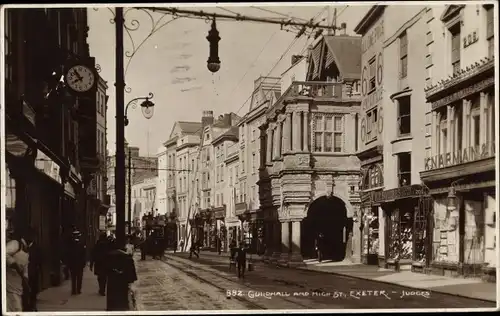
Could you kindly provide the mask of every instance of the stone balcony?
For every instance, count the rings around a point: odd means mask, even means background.
[[[291,100],[291,99],[295,100],[299,99],[319,101],[346,102],[360,102],[361,100],[360,85],[355,82],[343,82],[339,83],[335,82],[311,81],[294,81],[281,97],[283,101]]]

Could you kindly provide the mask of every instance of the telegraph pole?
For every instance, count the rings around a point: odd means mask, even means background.
[[[131,180],[132,174],[131,176],[132,164],[131,153],[131,149],[129,146],[128,153],[128,224],[128,234],[131,235],[132,220],[132,216],[131,197],[131,186],[132,182]]]
[[[124,136],[125,121],[124,120],[124,90],[125,86],[124,75],[124,59],[123,36],[124,20],[122,7],[116,7],[115,12],[115,30],[116,34],[115,67],[115,80],[116,102],[116,155],[115,178],[116,210],[116,235],[118,247],[123,248],[125,245],[125,159]]]

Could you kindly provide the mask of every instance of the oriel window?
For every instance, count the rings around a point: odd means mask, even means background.
[[[411,183],[411,153],[407,152],[408,153],[402,153],[398,154],[398,173],[399,185],[400,187],[408,185],[412,184]]]
[[[411,98],[410,96],[406,96],[401,98],[398,100],[398,116],[399,132],[399,136],[402,136],[407,135],[411,133],[411,105],[410,107]]]

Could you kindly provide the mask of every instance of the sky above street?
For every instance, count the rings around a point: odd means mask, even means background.
[[[313,38],[303,36],[296,41],[287,54],[283,55],[297,34],[280,29],[280,25],[230,21],[216,21],[221,39],[219,43],[220,70],[213,75],[206,67],[209,53],[209,44],[206,38],[211,25],[206,20],[179,18],[164,26],[147,39],[131,60],[124,79],[131,92],[125,94],[125,102],[152,92],[155,105],[154,116],[149,120],[144,117],[139,107],[129,109],[128,117],[130,122],[125,131],[126,138],[130,145],[140,147],[141,155],[154,155],[168,138],[175,121],[201,121],[202,110],[213,110],[215,117],[232,111],[242,116],[248,111],[249,101],[245,104],[254,89],[254,80],[261,76],[278,76],[290,66],[292,55],[303,53]],[[100,74],[108,83],[107,137],[109,153],[114,155],[116,142],[115,125],[115,25],[110,23],[113,18],[112,10],[103,7],[96,10],[88,8],[89,38],[90,52],[102,69]],[[324,4],[300,6],[257,6],[264,9],[307,20],[316,17],[315,22],[325,18],[325,24],[332,15],[334,7],[330,7],[330,16]],[[133,28],[137,26],[135,19],[140,25],[138,29],[129,32],[137,48],[154,27],[147,12],[132,10],[126,13],[126,25]],[[347,25],[347,34],[354,35],[352,30],[369,9],[368,5],[338,5],[337,10],[337,26],[344,21]],[[245,15],[269,18],[284,17],[248,6],[203,7],[186,7],[185,9],[226,14],[239,13]],[[125,52],[132,50],[132,42],[126,32],[124,38]],[[152,13],[153,21],[158,21],[164,14]],[[161,19],[160,25],[173,19],[168,15]],[[126,56],[125,65],[130,60]]]

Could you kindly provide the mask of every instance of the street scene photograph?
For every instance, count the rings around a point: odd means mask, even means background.
[[[2,314],[43,313],[50,315],[71,312],[99,315],[106,312],[214,314],[235,313],[458,312],[498,310],[497,283],[499,229],[497,171],[498,102],[496,76],[498,41],[498,5],[496,1],[431,2],[382,2],[232,3],[49,4],[1,5],[0,163]]]

